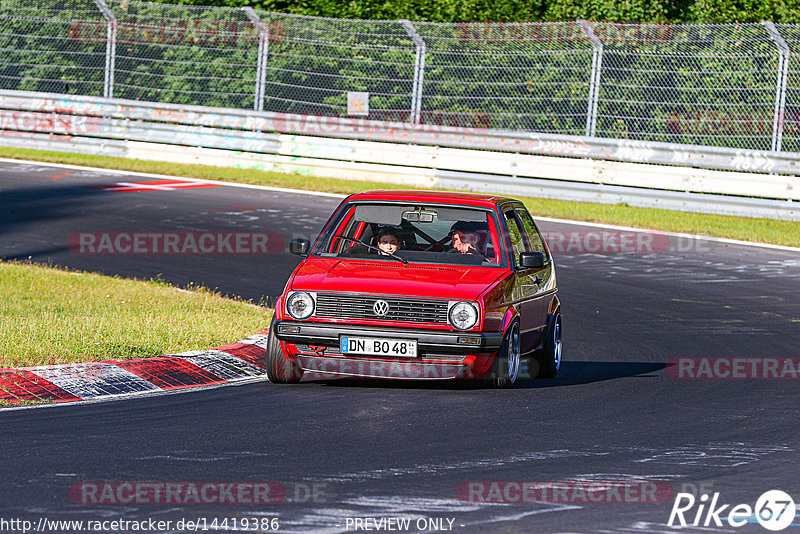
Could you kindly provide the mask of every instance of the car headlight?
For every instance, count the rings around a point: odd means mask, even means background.
[[[454,327],[461,330],[467,330],[475,326],[478,321],[478,310],[475,304],[467,302],[457,302],[449,309],[448,317],[450,324]]]
[[[301,292],[295,292],[289,296],[286,305],[286,310],[292,318],[300,320],[310,317],[314,311],[314,301],[312,297],[309,293]]]

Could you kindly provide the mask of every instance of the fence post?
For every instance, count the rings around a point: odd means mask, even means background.
[[[242,9],[258,31],[259,35],[259,42],[256,77],[254,111],[263,111],[264,107],[265,90],[266,82],[266,67],[269,43],[269,28],[251,7],[242,7]]]
[[[113,98],[114,82],[114,75],[116,52],[117,28],[117,21],[113,13],[104,0],[94,0],[96,5],[108,22],[107,32],[105,66],[104,89],[104,98]]]
[[[772,143],[771,148],[774,151],[782,151],[782,141],[785,112],[786,96],[790,50],[788,45],[785,40],[771,21],[762,21],[762,24],[769,34],[778,49],[780,56],[776,86],[775,107],[774,111]]]
[[[581,26],[587,38],[589,39],[593,49],[591,73],[589,92],[586,128],[585,136],[595,136],[596,128],[600,82],[603,54],[603,44],[594,32],[589,21],[581,19],[577,20]]]
[[[413,25],[409,20],[403,19],[399,21],[402,25],[415,44],[416,52],[414,72],[414,78],[412,86],[412,94],[411,113],[410,120],[411,124],[419,124],[421,117],[421,107],[424,75],[426,51],[426,44]]]

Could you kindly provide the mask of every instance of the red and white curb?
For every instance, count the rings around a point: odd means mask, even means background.
[[[28,401],[64,402],[86,400],[222,384],[235,381],[259,377],[265,374],[262,361],[266,353],[267,330],[232,344],[205,351],[192,351],[179,354],[157,357],[85,363],[30,367],[14,369],[0,369],[0,401],[12,404]]]

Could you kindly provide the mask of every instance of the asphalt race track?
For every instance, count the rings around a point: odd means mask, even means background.
[[[664,236],[630,250],[623,236],[599,238],[599,228],[542,222],[556,255],[565,334],[565,359],[559,379],[527,382],[506,392],[451,385],[309,380],[294,386],[274,386],[265,380],[183,393],[103,402],[0,410],[0,520],[140,520],[173,521],[167,532],[188,531],[175,525],[180,519],[216,524],[216,530],[246,531],[232,521],[278,519],[280,532],[343,532],[386,524],[388,518],[409,518],[409,532],[676,532],[667,525],[678,492],[696,494],[698,503],[684,514],[688,523],[694,522],[702,494],[718,496],[718,505],[748,504],[751,508],[766,490],[781,489],[800,503],[798,376],[785,370],[800,354],[800,253]],[[160,277],[178,284],[198,283],[260,302],[279,294],[297,259],[285,252],[204,254],[82,253],[74,239],[88,233],[271,232],[272,244],[317,231],[340,199],[238,187],[162,188],[140,191],[106,191],[93,186],[158,179],[0,162],[0,256],[140,278]],[[705,511],[696,525],[680,532],[768,532],[751,516],[743,527],[704,525]],[[130,491],[146,483],[179,485],[180,493],[149,493],[152,503],[136,501]],[[706,361],[710,373],[678,374],[688,358]],[[269,482],[270,504],[249,504],[253,489]],[[235,502],[213,502],[225,483]],[[187,482],[214,491],[192,499]],[[780,362],[769,374],[760,363]],[[798,532],[799,518],[784,532]]]

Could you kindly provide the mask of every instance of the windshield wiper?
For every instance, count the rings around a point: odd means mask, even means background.
[[[381,255],[388,256],[402,262],[405,265],[409,264],[407,260],[394,254],[387,253],[378,247],[365,243],[359,239],[340,235],[334,235],[333,238],[338,238],[357,243],[369,249],[377,251]]]

